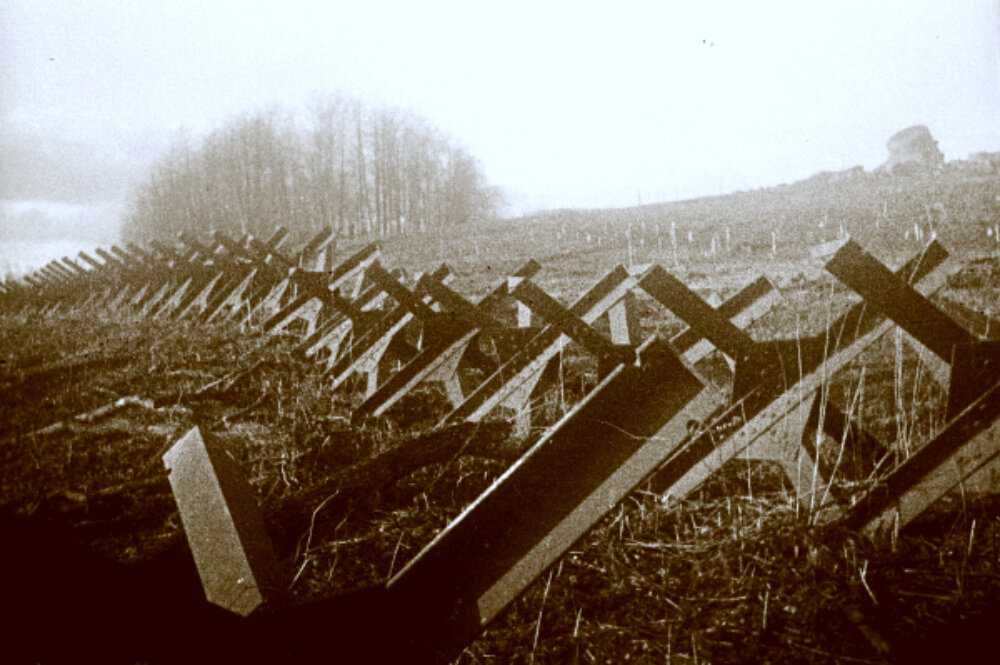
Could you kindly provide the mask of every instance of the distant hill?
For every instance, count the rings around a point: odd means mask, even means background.
[[[979,243],[993,237],[993,226],[1000,223],[1000,153],[978,153],[967,159],[940,164],[936,168],[900,161],[892,168],[867,172],[860,166],[837,172],[825,171],[793,183],[715,196],[611,210],[548,210],[520,221],[579,223],[587,226],[610,220],[620,223],[672,225],[675,230],[701,238],[724,235],[728,228],[731,243],[753,249],[770,248],[773,232],[779,242],[799,245],[823,242],[845,232],[873,244],[891,244],[911,237],[928,238],[932,233],[958,244]]]
[[[445,261],[459,276],[458,288],[470,293],[483,292],[498,278],[516,269],[531,257],[541,262],[545,269],[539,280],[555,291],[577,292],[616,264],[661,263],[696,281],[695,275],[710,275],[717,282],[728,273],[733,285],[744,284],[749,274],[815,274],[820,268],[809,250],[848,233],[885,261],[894,262],[911,255],[936,235],[952,252],[965,257],[1000,254],[1000,153],[985,153],[929,169],[905,164],[867,172],[861,166],[835,172],[822,172],[794,183],[709,197],[615,209],[558,209],[519,217],[467,225],[450,232],[409,233],[380,240],[391,263],[416,272]],[[362,243],[359,237],[346,245]]]

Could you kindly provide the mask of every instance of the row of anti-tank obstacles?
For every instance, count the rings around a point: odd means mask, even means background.
[[[213,658],[271,661],[309,652],[321,640],[346,659],[391,655],[417,662],[448,662],[629,492],[641,486],[682,498],[737,456],[775,461],[784,469],[799,501],[813,519],[841,524],[877,540],[896,532],[951,489],[978,486],[998,468],[996,430],[1000,425],[1000,347],[991,338],[992,321],[938,294],[959,266],[936,240],[894,273],[849,239],[832,248],[826,269],[863,298],[816,336],[757,342],[744,329],[770,309],[778,293],[763,277],[714,307],[661,267],[615,268],[568,308],[530,281],[540,266],[532,260],[475,304],[449,288],[447,267],[408,281],[381,266],[379,248],[371,244],[333,267],[331,233],[321,232],[292,257],[281,252],[282,230],[265,242],[250,237],[236,242],[217,232],[210,247],[182,234],[178,247],[120,248],[100,253],[103,263],[81,254],[89,270],[66,258],[19,282],[4,283],[3,310],[13,316],[55,315],[68,311],[214,321],[237,320],[273,334],[294,333],[301,353],[316,360],[336,386],[363,375],[363,400],[353,413],[354,421],[383,414],[421,382],[440,382],[453,407],[440,425],[480,421],[505,409],[521,422],[528,452],[400,572],[378,588],[287,609],[278,599],[286,585],[246,482],[217,442],[193,429],[163,457],[208,600],[232,612],[221,616],[189,603],[181,626]],[[857,426],[828,396],[829,379],[887,332],[898,328],[918,349],[948,393],[945,426],[905,459]],[[559,422],[538,432],[530,429],[530,401],[548,366],[570,340],[598,358],[599,382]],[[689,326],[670,340],[654,335],[636,343],[629,309],[639,291],[669,310]],[[715,349],[731,360],[731,385],[720,387],[704,378],[695,366]],[[831,446],[862,465],[837,464],[821,451]],[[593,326],[607,316],[610,336]]]

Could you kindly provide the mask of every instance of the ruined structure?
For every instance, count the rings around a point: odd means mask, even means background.
[[[944,158],[928,128],[923,125],[916,125],[898,132],[888,140],[887,145],[890,154],[888,159],[880,168],[892,171],[900,164],[906,164],[910,167],[920,167],[933,168],[943,164]]]

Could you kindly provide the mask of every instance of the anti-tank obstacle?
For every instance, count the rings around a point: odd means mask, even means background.
[[[552,319],[556,330],[615,364],[598,385],[557,424],[549,428],[512,468],[379,592],[390,616],[408,617],[390,648],[420,662],[448,662],[601,516],[658,470],[661,475],[685,455],[691,460],[705,439],[705,431],[691,431],[690,424],[711,422],[739,405],[755,404],[773,428],[793,414],[824,435],[844,435],[853,425],[832,405],[827,409],[829,425],[817,422],[816,405],[822,394],[816,372],[831,361],[842,367],[897,322],[861,307],[850,308],[822,337],[825,341],[836,332],[838,341],[819,356],[819,339],[795,342],[806,349],[805,371],[791,384],[795,391],[775,389],[780,359],[788,357],[790,346],[772,342],[758,358],[759,345],[722,317],[733,309],[699,304],[655,268],[638,277],[638,285],[694,320],[684,341],[693,346],[702,335],[734,355],[737,365],[731,399],[701,378],[668,341],[652,337],[633,349],[616,347],[569,311],[522,282],[513,291]],[[912,278],[928,294],[939,289],[951,269],[941,248],[933,248],[903,268],[898,282]],[[943,437],[955,441],[955,431],[968,431],[970,416],[965,411],[965,421],[949,425]],[[761,436],[737,432],[738,438],[754,444]],[[790,439],[792,448],[809,440],[798,433]],[[846,516],[845,523],[858,522],[859,507]],[[855,249],[849,244],[837,260],[843,260]],[[905,463],[887,478],[908,472]],[[877,445],[872,439],[856,434],[860,442]],[[944,449],[946,444],[931,443],[929,451]],[[782,368],[781,382],[787,386],[789,376]],[[904,481],[889,481],[895,488],[907,486]],[[772,432],[767,443],[778,444]],[[855,506],[872,505],[866,498]]]
[[[57,316],[68,281],[88,282],[99,296],[76,297],[74,306],[109,304],[148,316],[205,316],[214,291],[224,282],[248,297],[232,303],[226,312],[271,334],[298,335],[301,355],[318,358],[329,379],[346,388],[352,375],[363,375],[362,400],[354,413],[355,423],[386,415],[401,398],[424,382],[439,382],[453,405],[441,426],[479,422],[512,405],[522,420],[546,367],[571,343],[595,357],[599,381],[556,423],[527,437],[528,449],[510,470],[396,575],[368,593],[282,610],[252,607],[246,624],[309,640],[299,627],[323,625],[356,609],[354,625],[380,617],[393,634],[376,648],[416,662],[447,662],[631,490],[643,486],[672,496],[687,496],[727,461],[743,455],[776,461],[785,470],[804,510],[816,519],[835,520],[874,537],[902,527],[951,488],[995,471],[997,463],[996,423],[1000,413],[1000,346],[964,325],[976,316],[951,303],[937,307],[930,301],[959,267],[935,241],[895,273],[847,240],[826,264],[827,270],[863,298],[816,336],[759,341],[744,329],[766,313],[778,295],[766,280],[758,280],[715,308],[661,267],[616,268],[567,308],[532,281],[540,266],[529,262],[475,305],[448,287],[448,267],[410,281],[383,267],[369,247],[329,271],[301,268],[302,258],[280,254],[276,246],[248,238],[240,242],[221,240],[210,253],[227,257],[207,270],[183,265],[209,266],[208,253],[186,243],[193,252],[182,257],[158,249],[157,261],[134,248],[110,253],[90,272],[68,265],[4,288],[4,303],[26,303],[34,291],[44,295],[43,312]],[[862,430],[849,411],[830,399],[828,380],[886,333],[898,328],[935,356],[948,378],[947,424],[906,459]],[[656,301],[687,324],[687,329],[669,340],[653,335],[639,341],[627,311],[636,295]],[[715,349],[729,357],[735,367],[727,385],[717,385],[701,374],[697,364]],[[862,469],[847,471],[823,458],[823,439],[831,440],[862,461]],[[493,306],[514,300],[542,326],[511,325]],[[608,316],[610,336],[592,326],[600,316]],[[191,434],[184,446],[213,445]],[[338,633],[349,653],[356,635]],[[266,278],[240,289],[249,276]],[[264,647],[248,658],[276,653]]]
[[[696,331],[705,337],[687,357],[697,363],[701,352],[718,347],[734,362],[733,403],[714,423],[736,415],[746,424],[720,443],[712,427],[670,458],[654,481],[654,487],[678,496],[686,495],[725,461],[738,455],[775,460],[785,469],[803,504],[814,509],[839,491],[817,445],[824,436],[847,443],[875,470],[876,461],[886,462],[886,448],[852,424],[838,406],[827,400],[818,377],[844,366],[896,322],[917,345],[934,353],[945,375],[953,371],[948,349],[983,349],[961,325],[928,304],[915,319],[903,320],[916,301],[900,306],[884,275],[878,292],[854,283],[871,306],[896,307],[893,316],[875,325],[872,312],[858,305],[817,337],[757,343],[664,270],[656,266],[634,272],[615,269],[574,305],[564,308],[529,280],[540,267],[530,263],[474,306],[446,286],[447,267],[417,279],[414,292],[378,264],[378,249],[369,245],[327,273],[300,268],[330,244],[331,233],[323,231],[310,240],[299,254],[286,256],[278,248],[286,233],[281,229],[265,242],[248,237],[238,243],[216,233],[214,249],[187,237],[177,249],[157,244],[149,252],[134,246],[97,252],[105,260],[89,273],[67,258],[60,269],[50,266],[32,280],[44,294],[43,313],[54,314],[60,305],[56,295],[72,280],[86,280],[98,294],[81,296],[74,288],[75,305],[104,303],[149,316],[213,316],[235,292],[256,293],[226,310],[246,323],[256,317],[267,334],[283,334],[297,320],[303,327],[302,353],[308,357],[325,348],[324,364],[336,387],[356,373],[366,377],[363,399],[353,413],[354,422],[383,415],[418,384],[429,381],[441,384],[453,407],[441,423],[476,422],[502,406],[525,423],[529,400],[546,368],[570,340],[596,356],[600,377],[634,351],[625,317],[626,302],[637,290],[648,294],[691,325],[687,337]],[[956,267],[938,268],[946,253],[933,242],[908,269],[923,293],[933,293]],[[831,272],[846,279],[881,266],[848,241],[828,264]],[[507,327],[482,306],[504,298],[517,300],[520,308],[549,323],[539,328]],[[976,397],[976,381],[952,379],[948,416]],[[608,341],[589,326],[600,315],[612,322]],[[471,367],[481,380],[464,388],[460,364]],[[473,340],[487,339],[494,352],[491,359]],[[271,277],[244,289],[248,275]],[[281,308],[264,318],[265,304]],[[793,355],[801,367],[789,373]],[[384,359],[393,356],[397,371]],[[712,453],[701,460],[698,450]]]

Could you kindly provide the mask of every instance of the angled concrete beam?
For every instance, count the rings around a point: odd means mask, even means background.
[[[664,340],[653,337],[639,348],[637,366],[619,365],[559,423],[551,429],[488,490],[387,584],[390,602],[397,603],[413,621],[406,627],[407,636],[428,662],[449,662],[534,581],[634,488],[663,458],[687,436],[687,422],[706,417],[724,404],[724,397],[704,386]]]
[[[211,602],[242,616],[249,615],[266,603],[284,595],[285,584],[253,493],[232,455],[217,441],[194,428],[177,441],[163,457],[184,528],[207,599]]]

